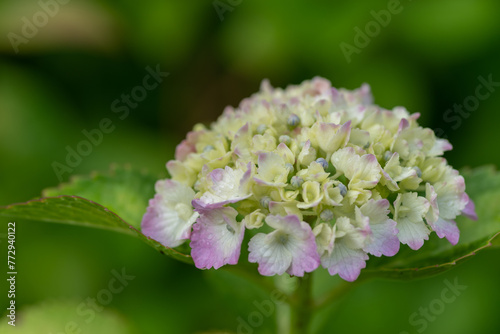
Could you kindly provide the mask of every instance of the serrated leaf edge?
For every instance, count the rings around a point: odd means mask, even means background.
[[[120,169],[131,172],[136,172],[143,176],[153,176],[158,179],[162,178],[144,169],[135,169],[129,164],[119,165],[121,164],[112,163],[107,171],[102,171],[94,170],[87,174],[72,175],[67,182],[62,182],[55,186],[44,188],[42,191],[42,195],[44,198],[48,198],[52,196],[45,196],[47,191],[56,190],[61,190],[66,187],[73,185],[78,182],[87,180],[91,180],[95,178],[100,176],[105,177],[109,177],[114,176],[116,172]]]
[[[449,262],[421,267],[411,268],[386,268],[362,270],[361,275],[365,275],[371,277],[378,277],[383,278],[386,276],[385,273],[392,273],[389,278],[397,276],[397,274],[403,274],[409,272],[415,272],[428,270],[433,269],[446,267],[450,267],[454,266],[472,256],[476,255],[476,253],[484,249],[491,247],[493,240],[497,238],[500,234],[500,232],[496,232],[490,239],[489,238],[486,244],[476,249],[469,253],[457,258],[454,260]]]

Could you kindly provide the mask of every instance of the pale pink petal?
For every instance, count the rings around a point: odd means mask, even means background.
[[[366,252],[378,257],[382,255],[389,256],[395,255],[399,250],[400,242],[397,236],[398,230],[396,227],[397,223],[388,217],[389,209],[389,201],[386,199],[375,200],[371,199],[360,208],[361,213],[369,218],[369,222],[371,231],[371,235],[363,249]]]
[[[437,199],[437,194],[434,190],[433,186],[428,183],[426,187],[427,198],[430,204],[430,208],[426,215],[426,220],[430,227],[435,231],[439,238],[445,237],[454,245],[458,242],[460,233],[458,228],[456,224],[453,220],[449,219],[444,219],[440,214],[440,210]],[[469,201],[468,196],[464,193],[462,194],[468,197],[461,200],[465,201]]]
[[[436,138],[434,145],[427,153],[428,156],[442,156],[445,151],[449,151],[453,149],[452,145],[447,141],[449,140]]]
[[[191,254],[197,268],[204,269],[212,268],[217,269],[226,264],[237,264],[240,255],[241,245],[244,234],[244,227],[242,223],[236,221],[237,211],[230,207],[223,207],[210,210],[202,211],[200,216],[197,221],[193,226],[190,245],[192,249]]]
[[[251,196],[250,189],[248,189],[247,184],[249,182],[251,174],[251,163],[248,163],[246,172],[226,166],[224,169],[220,168],[215,169],[207,175],[212,179],[212,185],[200,198],[195,200],[196,204],[192,204],[195,206],[209,208],[214,208],[223,206],[229,203],[235,203]]]
[[[465,192],[464,194],[467,199],[467,203],[465,207],[462,211],[462,214],[472,220],[477,220],[478,218],[477,214],[475,210],[475,205],[474,203]]]
[[[317,248],[314,235],[309,224],[302,222],[296,215],[282,216],[277,216],[269,215],[266,219],[267,224],[276,230],[268,234],[259,233],[252,238],[249,243],[249,261],[255,263],[256,261],[259,265],[258,269],[261,274],[267,276],[283,274],[285,271],[294,276],[303,276],[305,272],[310,272],[316,269],[320,263],[319,255],[316,250]]]
[[[397,191],[400,189],[396,181],[394,181],[386,171],[382,168],[380,170],[382,174],[382,176],[381,180],[385,180],[385,187],[386,185],[388,189],[392,191]]]
[[[404,118],[400,121],[397,132],[398,135],[404,130],[409,127],[409,123],[407,119]]]
[[[281,275],[290,267],[292,260],[292,254],[284,247],[275,241],[276,233],[274,232],[267,234],[259,233],[252,238],[249,243],[249,262],[258,263],[258,270],[260,274],[266,276]]]
[[[189,154],[196,152],[195,146],[191,143],[190,144],[187,140],[183,140],[179,145],[177,145],[175,152],[175,159],[180,161],[184,161]]]
[[[396,227],[397,223],[393,220],[389,219],[383,223],[379,224],[370,224],[372,235],[371,239],[363,249],[366,252],[379,257],[382,255],[389,256],[393,256],[399,252],[400,246],[400,242],[397,236],[398,230]]]
[[[432,226],[432,225],[439,217],[439,209],[437,201],[437,194],[435,191],[434,187],[428,183],[426,185],[426,199],[428,200],[430,205],[428,210],[425,216],[427,223]]]
[[[363,83],[361,87],[358,89],[360,97],[361,97],[361,103],[365,105],[369,105],[373,103],[373,98],[370,85],[367,83]]]
[[[331,83],[329,80],[319,77],[314,77],[311,82],[312,86],[313,86],[315,91],[317,91],[318,94],[325,95],[329,93],[331,89]]]
[[[154,198],[149,201],[149,205],[146,212],[143,217],[141,225],[141,232],[145,235],[159,242],[166,247],[176,247],[183,243],[185,239],[189,239],[191,232],[191,226],[194,221],[184,221],[175,210],[171,210],[161,208],[162,198],[158,193]]]
[[[455,221],[451,220],[447,220],[440,218],[434,223],[430,225],[434,231],[435,231],[439,238],[445,237],[451,244],[456,245],[459,240],[460,232]]]
[[[346,246],[341,239],[335,241],[333,250],[330,255],[326,252],[321,258],[321,263],[323,267],[328,269],[328,271],[332,276],[338,273],[340,277],[345,280],[351,282],[357,279],[362,269],[366,267],[366,261],[369,257],[365,252],[359,249],[352,249]]]
[[[341,126],[331,123],[319,123],[319,126],[316,135],[318,142],[320,148],[329,154],[331,154],[340,148],[344,147],[348,141],[351,129],[351,120]]]
[[[292,255],[292,261],[290,266],[287,271],[290,275],[302,277],[305,272],[312,272],[319,266],[320,262],[320,258],[317,252],[317,247],[315,242],[315,238],[311,230],[309,225],[307,223],[301,222],[308,226],[311,232],[301,238],[291,238],[288,245],[288,248]]]
[[[438,195],[437,200],[439,211],[439,216],[444,219],[451,220],[455,219],[457,215],[460,215],[469,200],[468,196],[464,194],[465,188],[465,182],[463,177],[456,172],[457,175],[452,176],[445,182],[439,184],[435,184],[434,187]]]
[[[349,189],[369,189],[375,187],[379,181],[381,177],[381,171],[382,169],[376,158],[373,154],[364,154],[359,160],[358,166],[354,166],[355,172],[349,183]]]
[[[204,131],[192,131],[187,134],[187,138],[180,143],[176,148],[175,155],[175,159],[181,161],[185,161],[185,160],[189,154],[197,152],[195,146],[200,136]]]
[[[339,92],[336,88],[332,87],[330,91],[331,93],[331,97],[332,103],[335,107],[339,108],[341,107],[345,107],[347,104],[342,93]]]
[[[195,194],[191,188],[170,179],[158,181],[155,186],[157,193],[154,198],[149,201],[149,205],[141,223],[141,232],[145,235],[155,240],[168,247],[177,247],[190,237],[191,231],[191,226],[199,215],[193,209],[191,202]]]

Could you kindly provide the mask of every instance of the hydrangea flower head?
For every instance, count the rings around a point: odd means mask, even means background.
[[[227,107],[221,117],[209,127],[197,125],[177,147],[175,159],[166,164],[172,179],[160,180],[156,186],[156,196],[150,202],[142,223],[143,233],[170,248],[189,242],[192,257],[197,268],[216,268],[239,263],[241,247],[249,247],[248,261],[258,264],[260,274],[268,276],[286,273],[297,277],[323,266],[331,274],[352,282],[358,277],[370,256],[395,256],[402,243],[417,251],[432,232],[454,244],[458,242],[460,233],[454,219],[461,214],[477,220],[473,203],[466,194],[464,179],[441,156],[452,147],[447,140],[437,138],[432,130],[417,125],[418,114],[411,114],[402,107],[387,110],[373,104],[369,86],[365,84],[353,91],[333,88],[327,79],[315,78],[285,89],[274,88],[264,79],[259,92],[241,102],[238,108]]]

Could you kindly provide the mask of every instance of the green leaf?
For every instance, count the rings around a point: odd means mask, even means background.
[[[425,242],[423,247],[415,252],[404,245],[398,254],[393,257],[372,258],[368,261],[366,269],[362,270],[361,276],[370,277],[380,277],[405,280],[409,279],[422,278],[440,273],[450,269],[486,248],[499,241],[500,229],[500,180],[500,175],[492,166],[486,166],[475,169],[467,169],[462,171],[467,187],[466,191],[476,205],[476,211],[478,215],[478,221],[473,221],[461,216],[456,219],[460,232],[460,239],[457,245],[453,246],[445,239],[439,239],[433,232],[429,240]]]
[[[164,246],[154,240],[147,237],[134,227],[128,224],[115,213],[99,204],[84,198],[76,196],[60,196],[56,197],[48,197],[29,201],[25,203],[19,203],[0,208],[0,216],[3,216],[15,219],[24,219],[56,223],[60,223],[104,229],[115,231],[136,236],[162,253],[181,261],[191,264],[193,263],[191,257],[178,251]]]
[[[90,176],[76,176],[68,183],[55,188],[46,189],[43,193],[45,197],[0,208],[0,216],[5,216],[14,219],[23,219],[76,225],[111,230],[136,236],[162,253],[186,263],[193,264],[192,258],[184,252],[166,247],[142,234],[139,230],[142,217],[146,210],[149,199],[154,196],[154,185],[158,177],[156,177],[127,168],[114,166],[108,174],[94,173]],[[183,251],[190,248],[184,245],[184,247],[178,247]]]
[[[50,188],[46,189],[42,192],[43,197],[53,197],[63,195],[69,195],[82,197],[100,204],[117,213],[126,221],[135,227],[140,228],[142,217],[146,210],[149,199],[153,198],[155,193],[154,188],[154,184],[159,177],[134,170],[129,167],[112,166],[111,171],[105,174],[95,172],[88,176],[74,176],[69,183],[64,183],[55,188]]]

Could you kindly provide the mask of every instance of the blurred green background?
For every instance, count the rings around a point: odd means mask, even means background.
[[[5,0],[0,5],[0,206],[39,197],[42,189],[60,183],[52,163],[65,163],[68,146],[74,149],[84,137],[82,131],[96,129],[103,118],[109,118],[115,127],[78,165],[62,175],[64,182],[74,175],[107,170],[112,163],[127,164],[165,177],[165,162],[173,157],[174,148],[196,122],[213,122],[226,105],[233,105],[258,90],[261,79],[268,78],[275,87],[296,84],[317,75],[329,78],[334,86],[355,89],[365,82],[370,83],[377,104],[387,108],[403,105],[411,112],[421,112],[421,124],[449,138],[455,148],[445,156],[455,168],[500,163],[498,152],[500,113],[500,87],[491,87],[487,98],[473,100],[482,78],[500,82],[500,2],[493,0],[402,0],[387,24],[370,23],[394,1],[304,1],[222,0],[218,1],[128,0],[59,1],[57,7],[43,5],[37,1]],[[76,313],[78,305],[107,287],[114,269],[136,277],[98,315],[103,317],[101,331],[108,333],[190,333],[219,329],[237,332],[238,317],[245,319],[256,309],[252,302],[268,299],[261,291],[222,272],[203,272],[166,258],[138,240],[104,231],[23,221],[17,223],[17,307],[27,315],[18,315],[19,326],[24,318],[35,327],[8,329],[11,333],[65,333],[64,325],[71,319],[84,328],[86,319]],[[318,333],[416,333],[424,327],[409,324],[410,315],[440,297],[447,278],[468,287],[421,331],[427,333],[498,333],[500,250],[489,250],[444,275],[416,282],[371,281],[346,296],[335,310],[328,310]],[[112,102],[142,83],[149,66],[170,74],[125,116],[112,110]],[[5,311],[7,287],[3,278],[0,282],[0,315]],[[273,333],[274,322],[269,318],[253,333]],[[6,254],[6,219],[2,219],[0,233],[2,254]],[[463,115],[453,110],[454,104],[470,103]],[[340,44],[358,48],[347,59]],[[364,41],[357,29],[366,32],[370,28]],[[89,327],[86,332],[99,333]],[[54,15],[43,15],[44,9]]]

